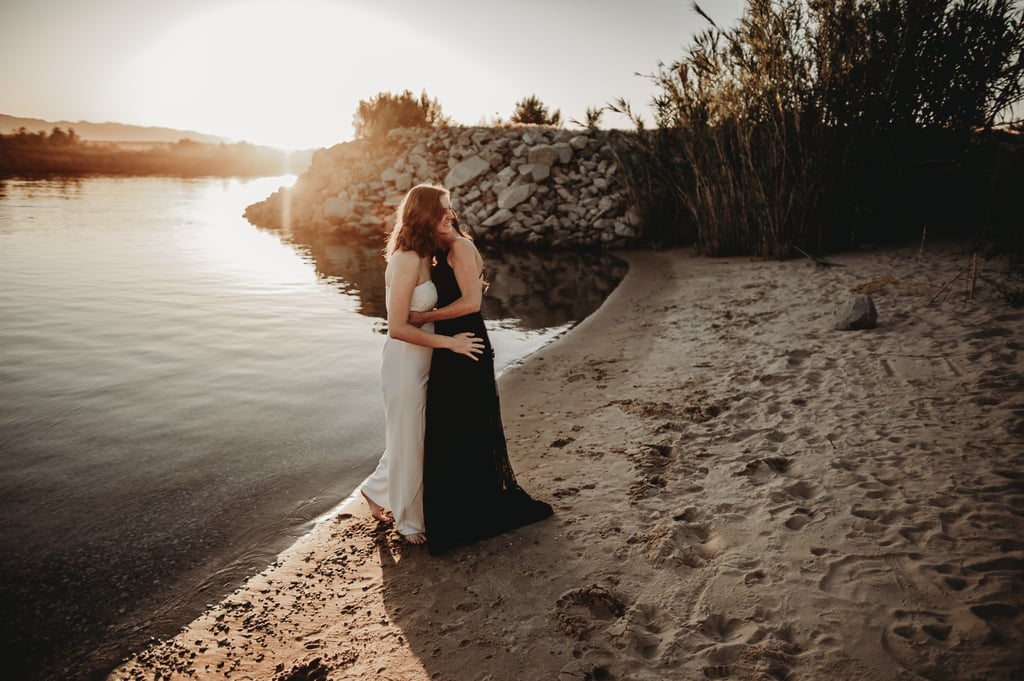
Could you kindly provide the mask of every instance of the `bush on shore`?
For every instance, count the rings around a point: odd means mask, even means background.
[[[695,5],[710,25],[675,63],[661,64],[651,77],[660,90],[653,103],[656,128],[648,130],[622,99],[609,107],[632,118],[637,132],[620,135],[616,149],[628,175],[630,191],[646,225],[645,238],[651,244],[693,244],[706,255],[752,254],[765,257],[787,257],[797,249],[816,252],[926,233],[966,236],[1020,250],[1019,208],[1009,206],[1005,189],[1023,179],[1020,136],[994,128],[1024,93],[1024,13],[1010,0],[750,0],[737,27],[721,29]]]
[[[391,130],[402,128],[432,128],[449,126],[452,121],[444,114],[441,106],[437,99],[431,99],[424,90],[418,98],[408,89],[397,95],[388,91],[379,93],[369,100],[361,100],[353,117],[353,125],[356,140],[367,139],[376,144],[382,144]]]

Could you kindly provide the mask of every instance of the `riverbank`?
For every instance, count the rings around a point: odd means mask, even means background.
[[[630,273],[595,315],[500,379],[511,458],[523,487],[556,506],[552,519],[435,559],[373,523],[362,505],[349,502],[255,578],[173,638],[141,652],[109,678],[356,679],[693,679],[1012,679],[1024,674],[1024,518],[1023,310],[1010,308],[989,285],[979,284],[973,300],[965,301],[963,280],[970,256],[949,246],[834,255],[835,267],[818,267],[809,261],[763,262],[693,258],[679,251],[629,253]],[[832,329],[833,310],[855,290],[871,293],[879,313],[877,329],[845,332]]]
[[[271,177],[301,173],[310,165],[314,150],[289,151],[242,142],[233,144],[196,142],[185,137],[175,142],[85,142],[71,128],[66,132],[55,126],[48,134],[23,131],[0,135],[0,177],[76,177],[92,175],[123,176],[159,176],[189,178],[208,177],[243,178]]]

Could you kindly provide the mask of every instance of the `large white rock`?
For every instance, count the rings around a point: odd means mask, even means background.
[[[877,320],[877,311],[870,295],[859,294],[854,296],[837,306],[834,313],[834,328],[838,330],[851,330],[876,328]]]
[[[614,224],[614,232],[616,236],[627,238],[632,238],[637,236],[637,230],[633,227],[623,222],[617,221]]]
[[[583,135],[579,135],[570,139],[568,143],[570,144],[572,148],[578,150],[582,150],[586,148],[589,141],[587,137]]]
[[[430,162],[423,156],[414,154],[410,154],[407,159],[407,168],[410,167],[415,176],[421,178],[425,178],[430,176]]]
[[[528,154],[528,163],[533,164],[541,164],[549,166],[553,165],[559,158],[559,153],[552,145],[541,144],[530,148]]]
[[[474,155],[461,162],[449,171],[444,180],[444,185],[449,188],[459,187],[476,179],[485,172],[490,170],[491,166],[489,162],[477,155]]]
[[[505,158],[503,154],[495,151],[493,151],[486,154],[487,159],[489,162],[492,169],[495,169],[505,164]]]
[[[332,219],[344,219],[350,217],[353,211],[354,206],[354,202],[345,197],[333,197],[326,200],[323,205],[323,214],[325,218]]]
[[[402,173],[395,178],[394,181],[395,188],[400,191],[408,191],[412,186],[412,175],[409,173]]]
[[[501,209],[511,209],[530,198],[536,190],[536,185],[532,183],[527,183],[510,187],[502,192],[498,198],[498,207]]]
[[[534,182],[538,182],[548,178],[551,174],[551,167],[544,164],[537,164],[527,163],[519,166],[518,171],[522,176]]]
[[[573,159],[573,149],[571,145],[565,142],[559,142],[552,145],[552,147],[555,151],[557,155],[559,164],[567,164]]]
[[[517,172],[515,167],[507,166],[500,171],[496,176],[496,180],[500,183],[506,185],[510,184],[515,179]]]
[[[491,227],[506,223],[511,220],[514,216],[510,210],[504,209],[500,209],[488,218],[481,224],[485,227]]]

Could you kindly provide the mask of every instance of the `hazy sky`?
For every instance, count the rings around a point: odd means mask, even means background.
[[[688,0],[521,0],[511,3],[471,0],[0,0],[0,113],[53,120],[116,122],[190,129],[256,143],[290,147],[326,146],[352,138],[352,118],[359,102],[382,92],[426,91],[456,123],[471,125],[511,115],[516,102],[532,93],[567,120],[583,120],[587,107],[599,107],[622,95],[644,112],[655,89],[644,75],[680,57],[694,34],[707,26]],[[744,0],[703,0],[700,6],[722,26],[735,24]],[[621,124],[606,116],[603,126]]]

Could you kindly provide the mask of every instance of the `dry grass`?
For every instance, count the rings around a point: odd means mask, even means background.
[[[1008,0],[834,0],[810,3],[800,0],[750,0],[737,27],[717,27],[696,4],[694,9],[708,19],[709,29],[697,35],[681,59],[660,66],[651,77],[661,91],[653,102],[657,130],[647,130],[622,99],[609,107],[632,118],[638,132],[622,136],[616,152],[628,172],[630,189],[647,225],[646,238],[654,244],[691,244],[707,255],[752,254],[764,257],[784,257],[789,242],[815,252],[890,233],[893,224],[918,231],[921,225],[907,219],[916,196],[897,187],[918,181],[927,186],[932,174],[950,168],[967,178],[968,131],[992,126],[1010,104],[1021,100],[1024,82],[1024,12]],[[892,211],[892,200],[904,203]]]

